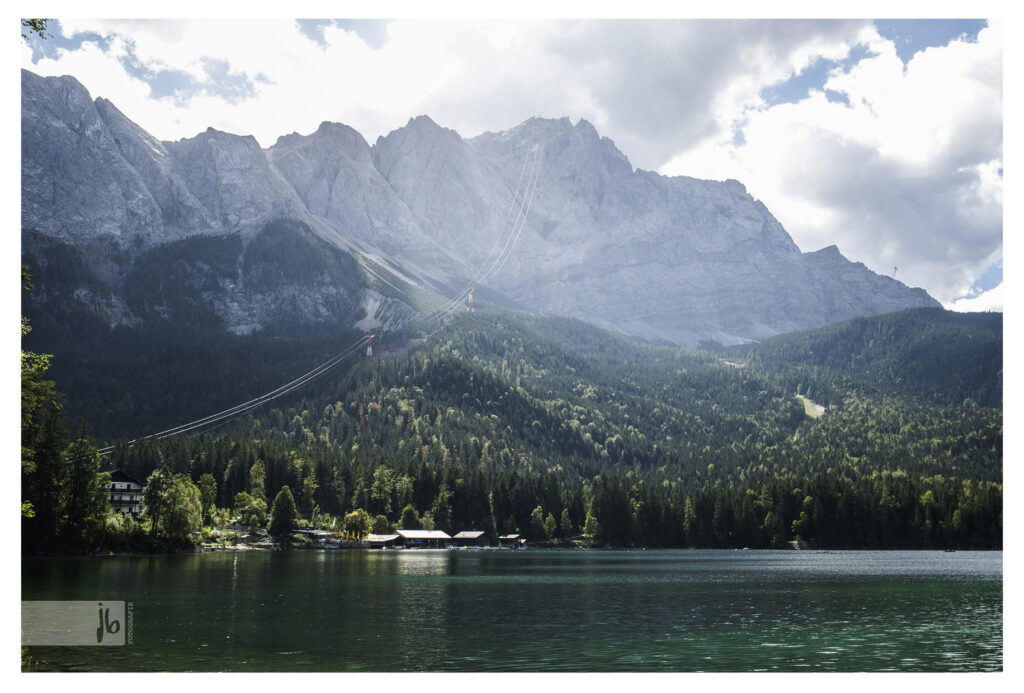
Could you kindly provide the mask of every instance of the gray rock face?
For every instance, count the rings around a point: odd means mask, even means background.
[[[504,211],[496,200],[509,200],[532,172],[533,156],[539,156],[535,193],[529,197],[529,212],[512,254],[486,282],[532,310],[577,317],[649,339],[693,346],[706,339],[728,344],[909,307],[933,307],[939,305],[925,293],[876,274],[830,250],[803,254],[763,204],[753,199],[738,181],[713,182],[633,170],[627,159],[586,121],[532,119],[505,133],[487,133],[466,142],[422,118],[378,141],[374,153],[380,169],[426,227],[435,227],[447,242],[463,248],[474,265],[486,266],[488,249],[501,245],[511,226],[499,223]],[[479,181],[501,182],[490,188]]]
[[[341,230],[347,238],[359,241],[359,246],[398,259],[411,266],[432,265],[439,268],[459,267],[460,259],[423,230],[404,202],[377,169],[371,155],[371,149],[359,133],[344,125],[324,122],[316,132],[308,136],[293,134],[282,137],[266,153],[275,169],[294,190],[308,211],[334,228]]]
[[[232,230],[253,228],[275,217],[304,218],[306,209],[296,194],[271,166],[264,152],[252,136],[243,137],[222,132],[209,128],[206,132],[191,138],[165,144],[167,150],[177,161],[189,189],[221,227]]]
[[[778,221],[736,181],[714,182],[634,170],[625,156],[587,121],[531,119],[508,131],[465,139],[422,115],[369,146],[355,130],[328,122],[307,137],[292,133],[263,151],[254,140],[212,130],[174,143],[157,141],[102,98],[94,102],[72,77],[45,79],[23,72],[23,228],[82,246],[152,247],[188,236],[239,233],[249,239],[275,218],[299,220],[328,243],[391,266],[413,284],[460,289],[468,283],[486,286],[533,311],[574,316],[648,339],[693,346],[706,339],[728,344],[904,308],[938,306],[926,293],[847,261],[834,247],[802,254]],[[238,287],[210,294],[209,304],[238,330],[258,329],[266,306],[299,306],[313,318],[321,312],[297,295],[296,283],[253,301],[237,299]],[[401,314],[409,308],[365,294],[352,300],[374,310],[365,320],[388,323],[387,309]]]
[[[128,119],[108,100],[100,98],[95,101],[97,110],[114,139],[121,154],[125,160],[138,174],[160,209],[163,225],[163,238],[201,232],[218,228],[219,224],[189,189],[175,159],[170,154],[165,145]]]
[[[77,80],[67,77],[45,79],[23,70],[22,90],[22,226],[68,241],[94,240],[101,237],[125,238],[162,225],[160,209],[138,172],[127,163],[88,93]]]

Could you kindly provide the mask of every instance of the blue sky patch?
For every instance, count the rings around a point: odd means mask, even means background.
[[[329,19],[296,19],[295,21],[301,33],[322,46],[326,45],[323,35],[323,30],[325,26],[332,25],[333,21]]]
[[[893,41],[898,55],[905,64],[917,53],[930,47],[944,46],[963,35],[968,41],[976,41],[978,32],[987,26],[986,20],[962,19],[898,19],[874,21],[876,28],[882,37]],[[831,71],[837,69],[846,72],[853,66],[871,54],[865,45],[855,45],[848,57],[840,61],[831,61],[820,58],[800,73],[782,82],[763,89],[761,95],[768,107],[788,103],[796,103],[805,98],[811,90],[822,90]],[[845,95],[828,90],[826,97],[833,102],[849,103]]]
[[[858,44],[851,49],[850,53],[846,58],[836,61],[819,58],[801,72],[780,83],[764,88],[761,95],[768,107],[786,103],[796,103],[806,98],[811,90],[823,91],[831,71],[837,70],[846,72],[863,59],[872,55],[867,46]],[[826,96],[830,102],[850,103],[845,95],[828,89]]]
[[[975,296],[990,290],[1001,284],[1003,280],[1003,264],[1001,259],[991,265],[976,279],[969,292],[968,296]]]
[[[975,42],[979,31],[987,26],[987,20],[971,19],[892,19],[890,20],[875,20],[875,26],[881,36],[892,41],[895,45],[898,55],[905,64],[918,52],[930,47],[946,46],[951,41],[963,35],[968,41]]]
[[[33,54],[31,59],[34,65],[44,58],[56,59],[59,52],[64,50],[71,51],[78,50],[85,42],[96,42],[105,54],[109,48],[109,40],[100,34],[93,32],[78,33],[70,39],[64,36],[59,20],[53,19],[48,23],[46,31],[48,38],[43,39],[31,33],[25,41],[32,50]]]
[[[382,48],[387,39],[386,28],[389,20],[371,19],[300,19],[296,21],[300,32],[322,46],[326,45],[323,35],[323,28],[330,25],[337,26],[348,31],[354,31],[367,45],[376,50]]]
[[[125,55],[118,60],[128,74],[146,83],[150,88],[152,98],[173,98],[177,106],[187,104],[193,96],[201,94],[219,97],[233,104],[242,102],[256,95],[256,84],[270,82],[265,75],[259,74],[252,77],[244,73],[231,73],[229,63],[225,60],[205,57],[202,62],[207,78],[198,80],[187,71],[170,68],[155,68],[139,59],[135,52],[135,47],[131,39],[127,39],[125,45]],[[51,20],[47,32],[51,36],[44,40],[34,36],[26,40],[33,51],[32,62],[37,63],[44,58],[55,59],[60,51],[66,50],[71,51],[79,49],[86,42],[96,42],[105,54],[110,48],[110,39],[94,32],[79,33],[70,38],[65,36],[58,20]]]
[[[209,82],[202,84],[199,89],[208,94],[220,97],[233,104],[239,103],[255,96],[255,83],[246,73],[236,74],[230,73],[230,64],[225,60],[205,57],[201,60],[205,73],[209,78]],[[262,74],[255,79],[264,83],[268,81]]]
[[[850,104],[848,96],[844,93],[828,89],[825,89],[825,95],[827,100],[832,103],[841,103],[847,106],[851,105]]]
[[[173,97],[180,106],[195,90],[193,77],[185,71],[174,69],[153,69],[144,63],[136,56],[133,43],[129,42],[126,46],[126,55],[120,59],[121,64],[128,74],[147,83],[150,88],[152,98],[159,98]]]

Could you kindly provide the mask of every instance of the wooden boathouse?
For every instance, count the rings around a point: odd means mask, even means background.
[[[396,544],[406,549],[413,548],[447,548],[453,537],[444,532],[439,530],[411,530],[397,529],[398,538]]]
[[[461,547],[486,547],[490,545],[490,541],[484,531],[470,530],[472,531],[461,531],[453,537],[453,545]]]

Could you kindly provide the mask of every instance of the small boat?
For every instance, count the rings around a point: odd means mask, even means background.
[[[945,549],[944,552],[947,553],[953,553],[957,551],[954,549]]]

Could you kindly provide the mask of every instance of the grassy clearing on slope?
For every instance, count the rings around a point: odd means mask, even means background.
[[[825,407],[816,403],[802,395],[796,395],[796,397],[803,405],[807,415],[813,418],[819,418],[825,413]]]

